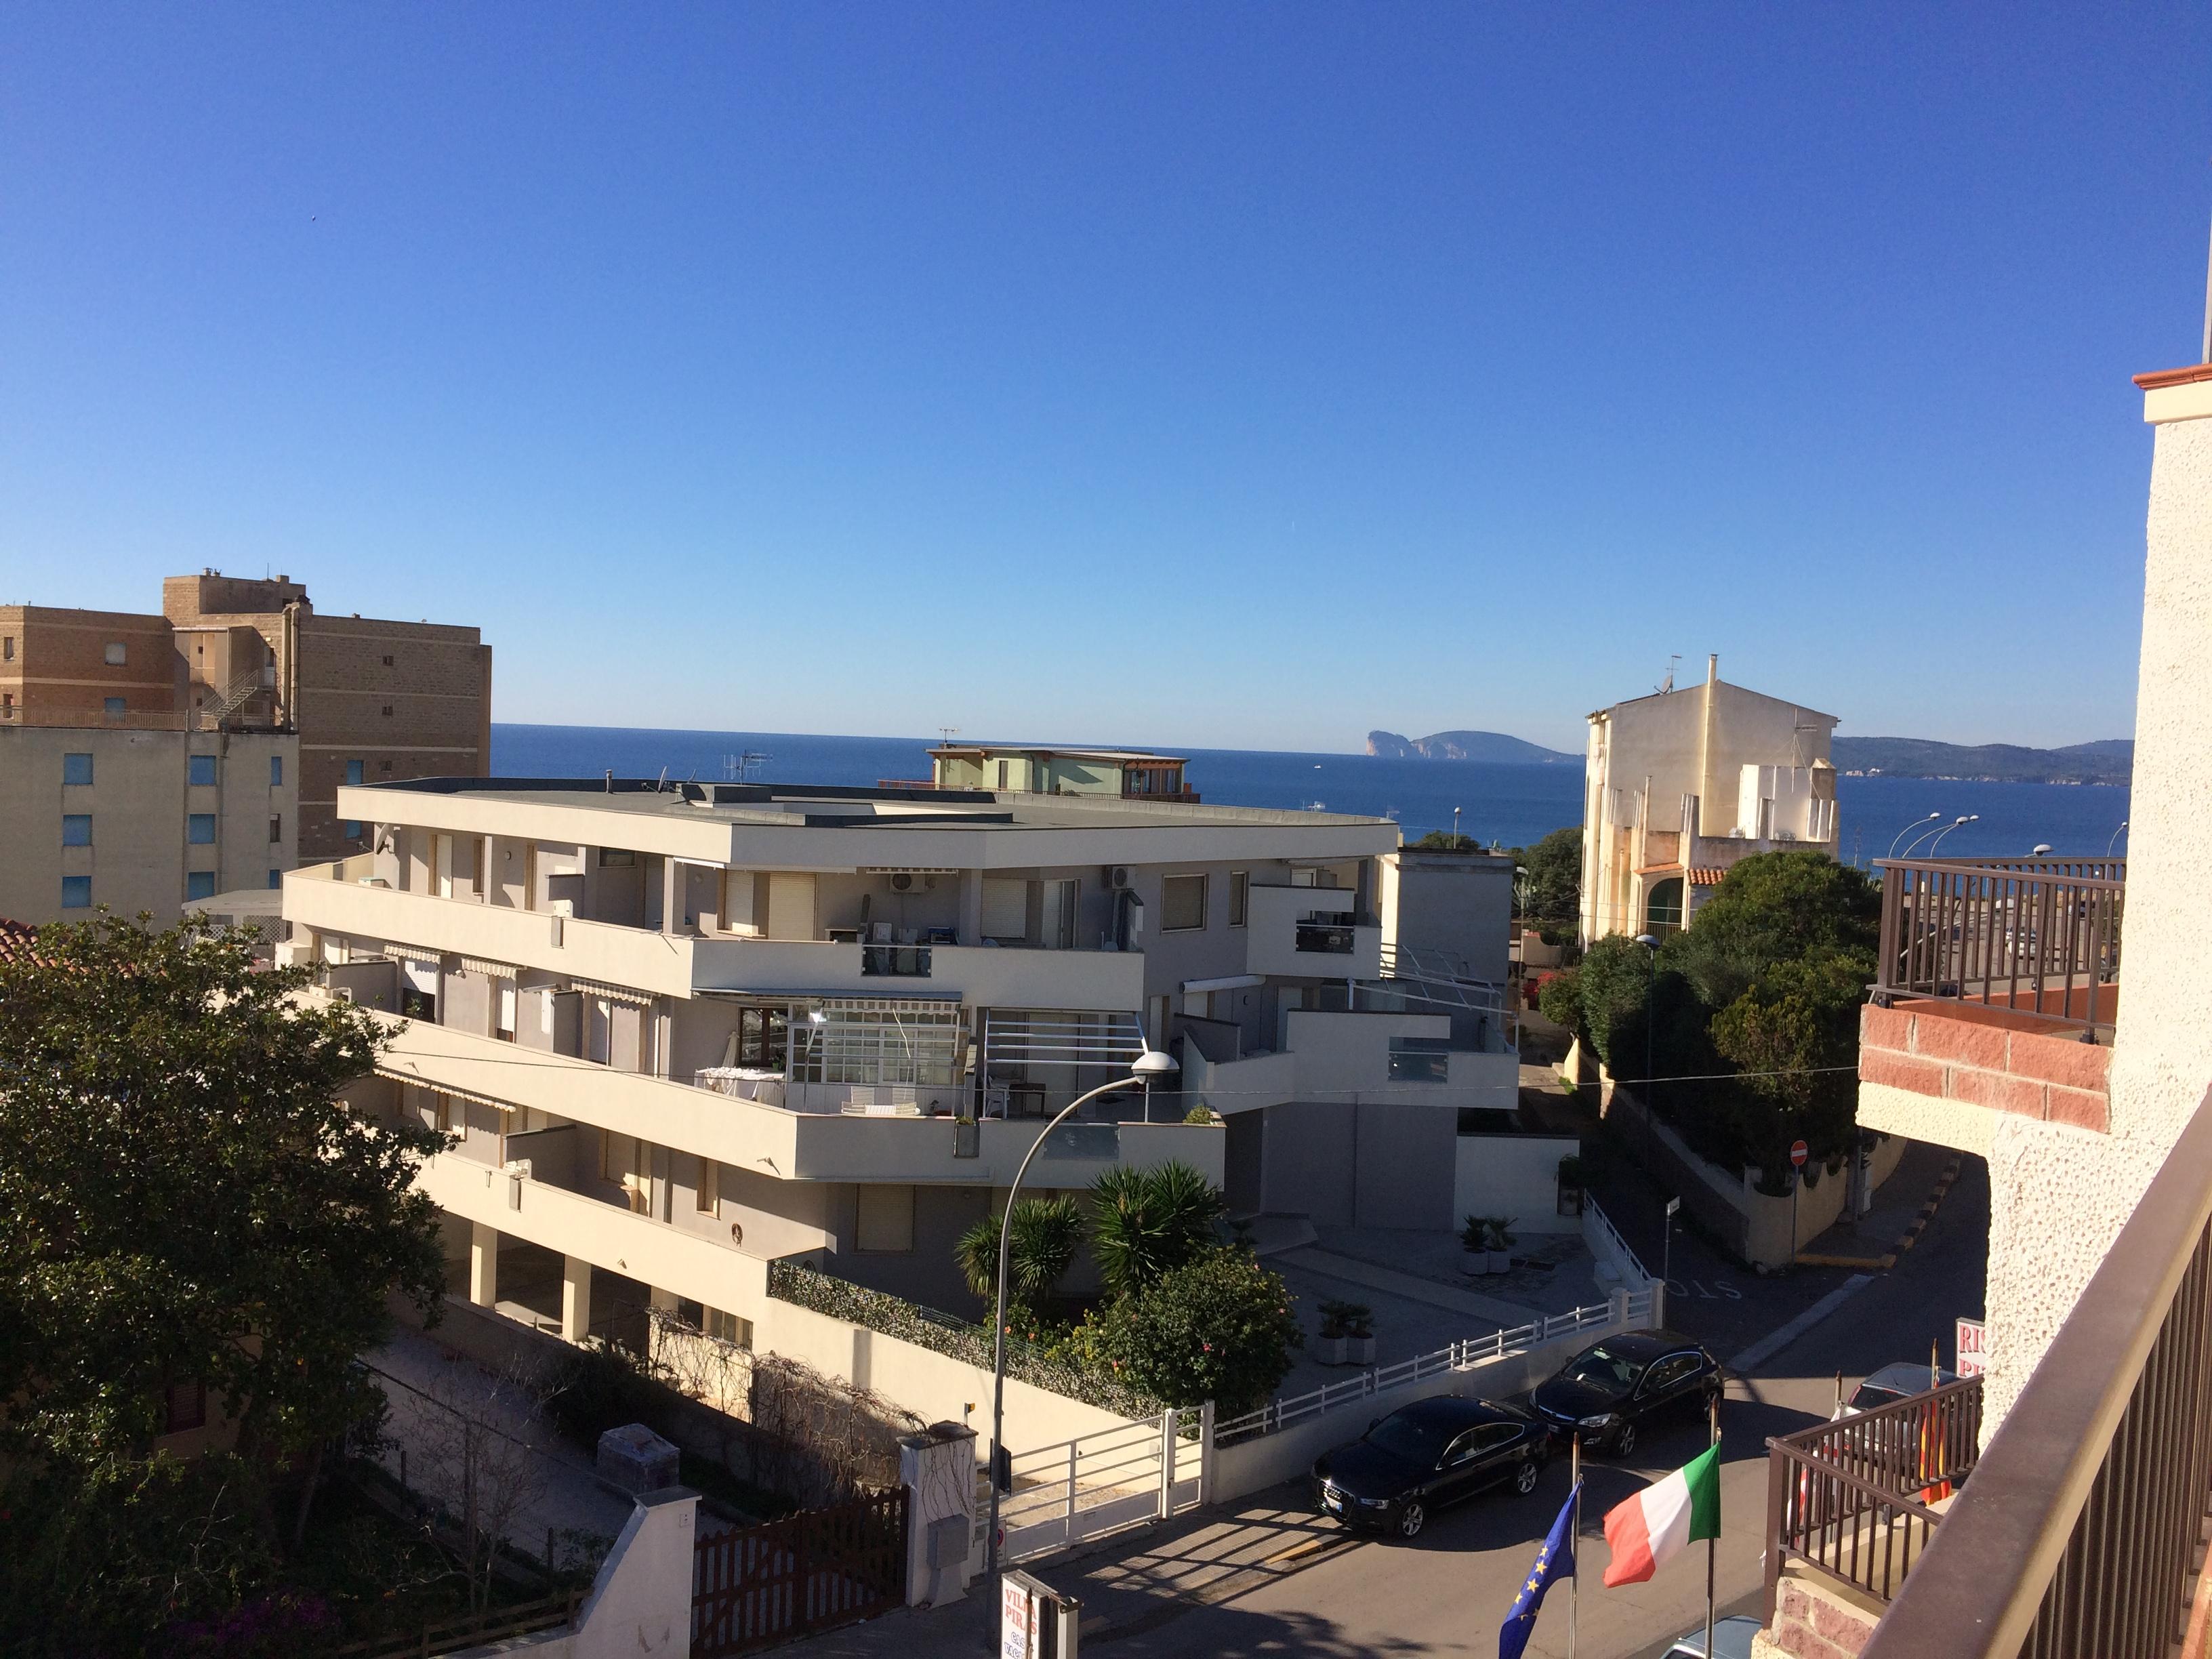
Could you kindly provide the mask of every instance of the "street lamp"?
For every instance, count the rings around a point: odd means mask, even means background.
[[[2041,858],[2049,856],[2053,852],[2052,845],[2046,843],[2038,843],[2032,850],[2031,856]]]
[[[1941,818],[1941,811],[1932,811],[1923,817],[1914,820],[1900,830],[1893,839],[1890,848],[1885,857],[1896,857],[1899,842],[1910,831],[1917,830],[1924,834],[1924,826]]]
[[[1951,832],[1969,823],[1978,821],[1979,814],[1971,814],[1960,817],[1953,823],[1936,831],[1928,848],[1927,857],[1933,859],[1942,839]]]
[[[1946,832],[1961,826],[1978,815],[1963,815],[1933,832],[1939,838]],[[1921,842],[1929,832],[1923,830],[1905,844],[1904,857],[1911,858]]]
[[[2129,821],[2122,821],[2108,840],[2106,857],[2109,860],[2112,855],[2113,847],[2117,842],[2129,829]]]
[[[1636,942],[1646,947],[1650,968],[1650,992],[1648,998],[1645,1020],[1646,1030],[1646,1067],[1644,1083],[1644,1091],[1646,1106],[1652,1105],[1654,1091],[1652,1082],[1653,1060],[1652,1034],[1656,1021],[1656,951],[1660,942],[1656,935],[1645,933],[1636,936]]]
[[[999,1249],[994,1320],[993,1420],[989,1468],[990,1504],[987,1551],[987,1575],[995,1577],[999,1570],[1001,1455],[1011,1220],[1014,1204],[1026,1171],[1052,1132],[1079,1108],[1108,1093],[1137,1085],[1148,1087],[1154,1079],[1177,1073],[1179,1063],[1170,1054],[1149,1048],[1132,1062],[1130,1076],[1110,1082],[1075,1098],[1046,1125],[1024,1156],[1007,1191]]]

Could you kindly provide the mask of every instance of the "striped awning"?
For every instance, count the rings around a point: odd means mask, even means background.
[[[426,1091],[473,1103],[505,1113],[511,1113],[518,1109],[514,1103],[477,1092],[455,1087],[448,1084],[431,1082],[406,1068],[405,1062],[380,1061],[375,1068],[379,1075]]]
[[[512,979],[517,977],[518,970],[514,965],[464,955],[459,959],[461,969],[466,972],[494,978]]]
[[[650,1005],[654,1000],[653,994],[632,988],[577,978],[571,981],[571,988],[577,992],[643,1006]]]

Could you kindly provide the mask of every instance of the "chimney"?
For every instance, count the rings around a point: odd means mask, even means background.
[[[1717,653],[1709,653],[1707,684],[1711,685],[1717,684]]]

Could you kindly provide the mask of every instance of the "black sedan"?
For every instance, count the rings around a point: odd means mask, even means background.
[[[1642,1428],[1667,1416],[1702,1417],[1723,1389],[1724,1380],[1718,1361],[1691,1339],[1664,1330],[1612,1336],[1583,1352],[1531,1394],[1530,1408],[1553,1436],[1564,1439],[1580,1432],[1585,1446],[1624,1457],[1633,1454]]]
[[[1323,1455],[1312,1468],[1316,1506],[1351,1526],[1392,1530],[1406,1540],[1418,1537],[1435,1509],[1506,1481],[1522,1495],[1534,1491],[1548,1453],[1550,1438],[1541,1425],[1515,1407],[1478,1400],[1437,1397],[1407,1405],[1374,1422],[1363,1437]]]

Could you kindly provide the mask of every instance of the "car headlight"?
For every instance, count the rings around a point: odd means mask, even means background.
[[[1357,1500],[1362,1507],[1370,1509],[1387,1509],[1392,1500],[1386,1498],[1363,1498]]]
[[[1616,1414],[1608,1413],[1585,1417],[1577,1420],[1577,1427],[1584,1430],[1601,1431],[1615,1426],[1620,1419]]]

